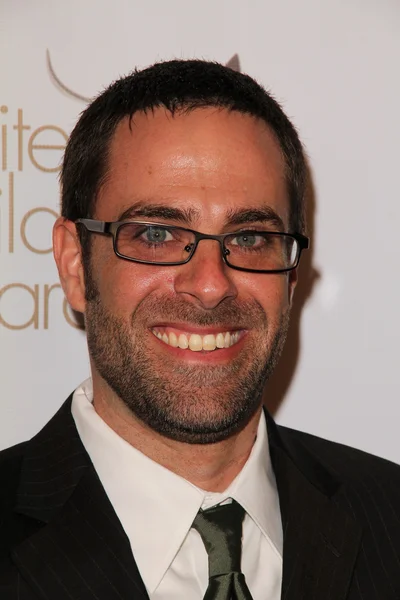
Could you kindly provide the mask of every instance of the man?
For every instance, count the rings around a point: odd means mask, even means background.
[[[84,314],[93,377],[75,391],[47,426],[31,441],[2,452],[0,460],[0,596],[1,600],[228,599],[386,600],[400,598],[400,472],[396,465],[354,450],[276,425],[262,409],[262,390],[280,355],[285,338],[301,252],[309,245],[304,233],[305,160],[297,133],[276,102],[252,79],[215,63],[171,60],[116,81],[85,110],[71,136],[62,168],[62,215],[54,228],[54,254],[69,305]]]

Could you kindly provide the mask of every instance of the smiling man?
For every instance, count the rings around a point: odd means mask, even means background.
[[[54,418],[34,439],[0,454],[0,597],[5,600],[130,599],[181,600],[295,600],[394,599],[400,596],[399,469],[395,465],[351,449],[275,425],[262,406],[262,391],[278,360],[285,340],[301,252],[309,247],[304,232],[305,160],[297,133],[274,99],[251,78],[214,63],[199,61],[170,61],[133,74],[114,83],[85,110],[69,139],[62,170],[62,215],[54,228],[54,252],[63,288],[70,305],[85,317],[92,376],[73,393]]]

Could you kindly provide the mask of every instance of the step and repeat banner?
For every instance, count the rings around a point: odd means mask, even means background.
[[[251,75],[272,91],[298,128],[309,157],[310,177],[309,223],[313,245],[303,264],[288,344],[276,374],[265,391],[265,400],[278,422],[363,449],[399,462],[400,382],[399,252],[400,194],[398,181],[400,128],[400,5],[397,0],[338,0],[329,3],[318,0],[260,0],[140,2],[133,0],[98,1],[94,0],[3,0],[0,5],[0,351],[1,362],[0,449],[31,437],[51,417],[72,390],[90,373],[84,333],[64,300],[51,252],[51,228],[59,212],[58,176],[62,154],[71,128],[91,97],[120,75],[162,59],[200,57],[227,63]]]

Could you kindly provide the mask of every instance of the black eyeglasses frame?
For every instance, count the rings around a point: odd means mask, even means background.
[[[117,257],[133,262],[150,265],[163,266],[177,266],[185,264],[189,262],[193,256],[197,248],[199,241],[205,239],[218,241],[220,245],[222,257],[226,265],[233,269],[246,272],[257,273],[273,273],[275,274],[288,272],[298,267],[302,251],[310,248],[310,241],[308,237],[298,233],[291,233],[271,231],[240,230],[240,231],[214,235],[201,233],[191,229],[164,223],[130,220],[109,222],[86,218],[80,218],[75,221],[75,225],[83,225],[90,232],[110,236],[113,238],[113,250]],[[159,227],[166,229],[172,228],[192,233],[195,239],[187,258],[183,261],[175,262],[155,262],[129,257],[118,252],[117,247],[117,237],[120,227],[130,223]],[[227,258],[229,255],[229,251],[224,245],[225,238],[233,235],[236,233],[254,235],[254,233],[267,235],[271,234],[281,236],[291,237],[297,241],[299,248],[297,258],[294,265],[285,269],[273,270],[259,270],[240,267],[231,264]]]

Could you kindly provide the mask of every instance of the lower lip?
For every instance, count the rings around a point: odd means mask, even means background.
[[[238,354],[243,346],[246,333],[244,332],[238,341],[233,345],[228,348],[216,349],[212,351],[193,351],[189,349],[182,349],[178,347],[174,347],[167,344],[158,338],[151,332],[149,333],[159,345],[166,350],[173,356],[182,361],[197,363],[205,363],[209,362],[214,363],[228,362]]]

